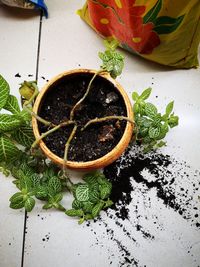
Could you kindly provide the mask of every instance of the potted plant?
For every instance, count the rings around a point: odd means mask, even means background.
[[[135,102],[133,106],[135,117],[135,122],[133,122],[133,114],[129,99],[120,85],[113,79],[121,73],[123,66],[123,57],[115,51],[117,45],[115,41],[106,42],[106,52],[98,54],[103,62],[100,71],[86,70],[76,70],[63,73],[50,80],[39,94],[36,82],[24,82],[19,89],[23,99],[23,109],[21,110],[16,97],[10,94],[9,86],[5,79],[0,75],[0,110],[5,110],[11,113],[0,113],[0,169],[7,177],[10,173],[18,190],[10,199],[10,207],[14,209],[24,208],[29,212],[35,207],[35,198],[44,201],[43,209],[55,208],[65,212],[69,216],[79,217],[79,223],[97,217],[101,210],[110,207],[113,203],[110,197],[112,186],[111,182],[99,171],[94,171],[83,175],[83,183],[73,183],[68,174],[67,169],[88,170],[100,168],[109,164],[117,158],[127,146],[133,133],[136,143],[143,143],[146,151],[158,148],[166,144],[162,140],[170,129],[178,124],[178,117],[173,114],[173,101],[167,105],[163,116],[152,103],[146,102],[151,92],[150,87],[139,95],[134,91],[132,97]],[[72,209],[66,210],[61,203],[65,190],[73,193],[74,199],[72,203]],[[35,99],[34,108],[32,104]],[[52,161],[47,160],[48,156]]]

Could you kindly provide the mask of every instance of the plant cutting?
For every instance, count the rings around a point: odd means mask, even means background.
[[[105,151],[109,155],[113,149],[113,144],[122,152],[124,146],[120,150],[119,145],[127,129],[131,133],[129,139],[133,135],[136,142],[144,145],[145,150],[155,149],[165,144],[161,139],[165,136],[170,127],[178,125],[178,117],[173,114],[173,101],[168,105],[165,114],[161,115],[153,104],[146,102],[152,90],[147,88],[141,95],[133,93],[135,120],[134,134],[133,127],[132,113],[124,102],[125,97],[117,90],[112,78],[105,79],[105,69],[114,77],[120,74],[123,66],[123,57],[115,51],[116,41],[106,43],[107,47],[105,53],[100,53],[100,57],[103,61],[101,70],[97,72],[92,71],[84,72],[78,71],[82,78],[77,77],[77,72],[73,72],[68,75],[60,76],[61,84],[58,79],[50,81],[48,85],[49,91],[43,90],[36,99],[33,110],[32,103],[39,91],[36,82],[24,82],[20,88],[20,93],[25,99],[22,111],[15,96],[10,95],[9,86],[4,77],[0,76],[0,109],[9,110],[10,114],[0,114],[0,169],[7,177],[10,173],[14,178],[14,183],[19,191],[10,198],[10,207],[16,209],[24,207],[28,213],[34,208],[36,198],[45,202],[43,209],[55,208],[65,212],[69,216],[79,217],[79,223],[97,217],[101,210],[112,205],[112,199],[109,198],[112,190],[112,185],[100,171],[94,171],[84,175],[82,183],[74,184],[67,173],[70,160],[74,158],[78,161],[83,161],[77,151],[73,150],[73,146],[80,138],[80,147],[84,134],[86,139],[88,135],[87,130],[91,131],[88,142],[95,136],[103,146],[106,142],[112,145]],[[53,142],[61,144],[63,148],[55,151],[60,159],[56,164],[48,160],[49,154],[43,154],[44,148],[40,145],[46,142],[49,147]],[[66,210],[61,203],[65,191],[70,191],[73,195],[72,209]],[[57,98],[63,99],[58,110],[58,105],[53,105]],[[91,150],[86,146],[85,155],[90,159]],[[67,82],[68,94],[66,97],[63,85]],[[100,167],[113,161],[113,156],[104,163]],[[96,161],[101,153],[101,149],[96,151]],[[69,89],[75,79],[76,88]],[[34,137],[32,128],[37,124],[37,130],[34,129]],[[42,106],[38,105],[43,97]],[[117,131],[122,134],[117,135]],[[114,138],[117,142],[113,143]],[[54,90],[58,93],[56,96]],[[80,169],[84,169],[82,165]]]

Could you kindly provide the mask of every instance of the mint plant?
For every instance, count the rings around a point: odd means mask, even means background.
[[[179,120],[178,116],[174,115],[173,109],[174,105],[174,101],[170,102],[166,107],[164,114],[159,113],[156,106],[150,102],[146,102],[150,95],[152,90],[153,89],[149,88],[145,90],[139,96],[137,92],[132,92],[132,97],[135,102],[133,106],[135,117],[135,128],[134,133],[136,142],[140,143],[144,145],[144,151],[147,152],[151,151],[153,149],[157,149],[167,144],[161,139],[164,139],[170,128],[177,126]]]

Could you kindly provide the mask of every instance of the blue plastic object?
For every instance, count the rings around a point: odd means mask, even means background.
[[[45,16],[48,17],[48,10],[46,5],[44,1],[45,0],[30,0],[28,1],[34,4],[36,8],[39,8],[43,10]]]

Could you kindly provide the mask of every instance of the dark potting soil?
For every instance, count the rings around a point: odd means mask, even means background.
[[[120,116],[126,116],[126,108],[123,99],[114,86],[108,81],[98,76],[94,80],[89,94],[79,108],[75,112],[74,118],[78,124],[78,129],[73,139],[70,144],[68,155],[68,159],[72,161],[88,161],[97,159],[103,156],[113,149],[121,139],[126,125],[126,121],[111,120],[104,122],[91,125],[83,131],[80,129],[91,119],[115,115]],[[83,96],[91,79],[93,74],[85,73],[87,74],[73,74],[68,77],[63,79],[52,87],[46,95],[39,113],[40,116],[56,125],[69,119],[71,109]],[[63,158],[65,145],[74,126],[70,125],[62,128],[46,137],[44,141],[48,148],[55,154],[62,158]],[[39,127],[40,133],[46,132],[49,128],[39,122]]]
[[[115,162],[104,169],[104,173],[108,179],[112,182],[112,193],[110,198],[115,203],[94,222],[88,222],[86,227],[90,227],[92,233],[94,224],[99,224],[100,229],[104,227],[104,233],[96,237],[96,245],[104,246],[109,252],[109,257],[110,265],[116,266],[113,262],[116,258],[116,251],[114,254],[111,246],[107,248],[106,241],[109,240],[114,246],[118,248],[118,258],[119,262],[117,266],[134,266],[140,267],[149,266],[147,262],[137,256],[137,248],[144,245],[144,239],[147,244],[152,243],[153,248],[160,237],[161,232],[171,236],[172,240],[179,240],[182,246],[182,232],[178,233],[176,228],[173,225],[170,233],[168,224],[164,222],[172,219],[168,217],[168,210],[172,213],[176,219],[175,225],[185,220],[189,226],[195,230],[200,228],[199,211],[199,199],[198,201],[200,181],[200,171],[192,169],[186,162],[177,160],[171,156],[156,152],[144,154],[139,146],[132,146]],[[195,261],[195,257],[192,252],[193,240],[186,245],[186,251],[191,258]],[[107,240],[103,243],[102,238]],[[180,221],[176,220],[180,217]]]

